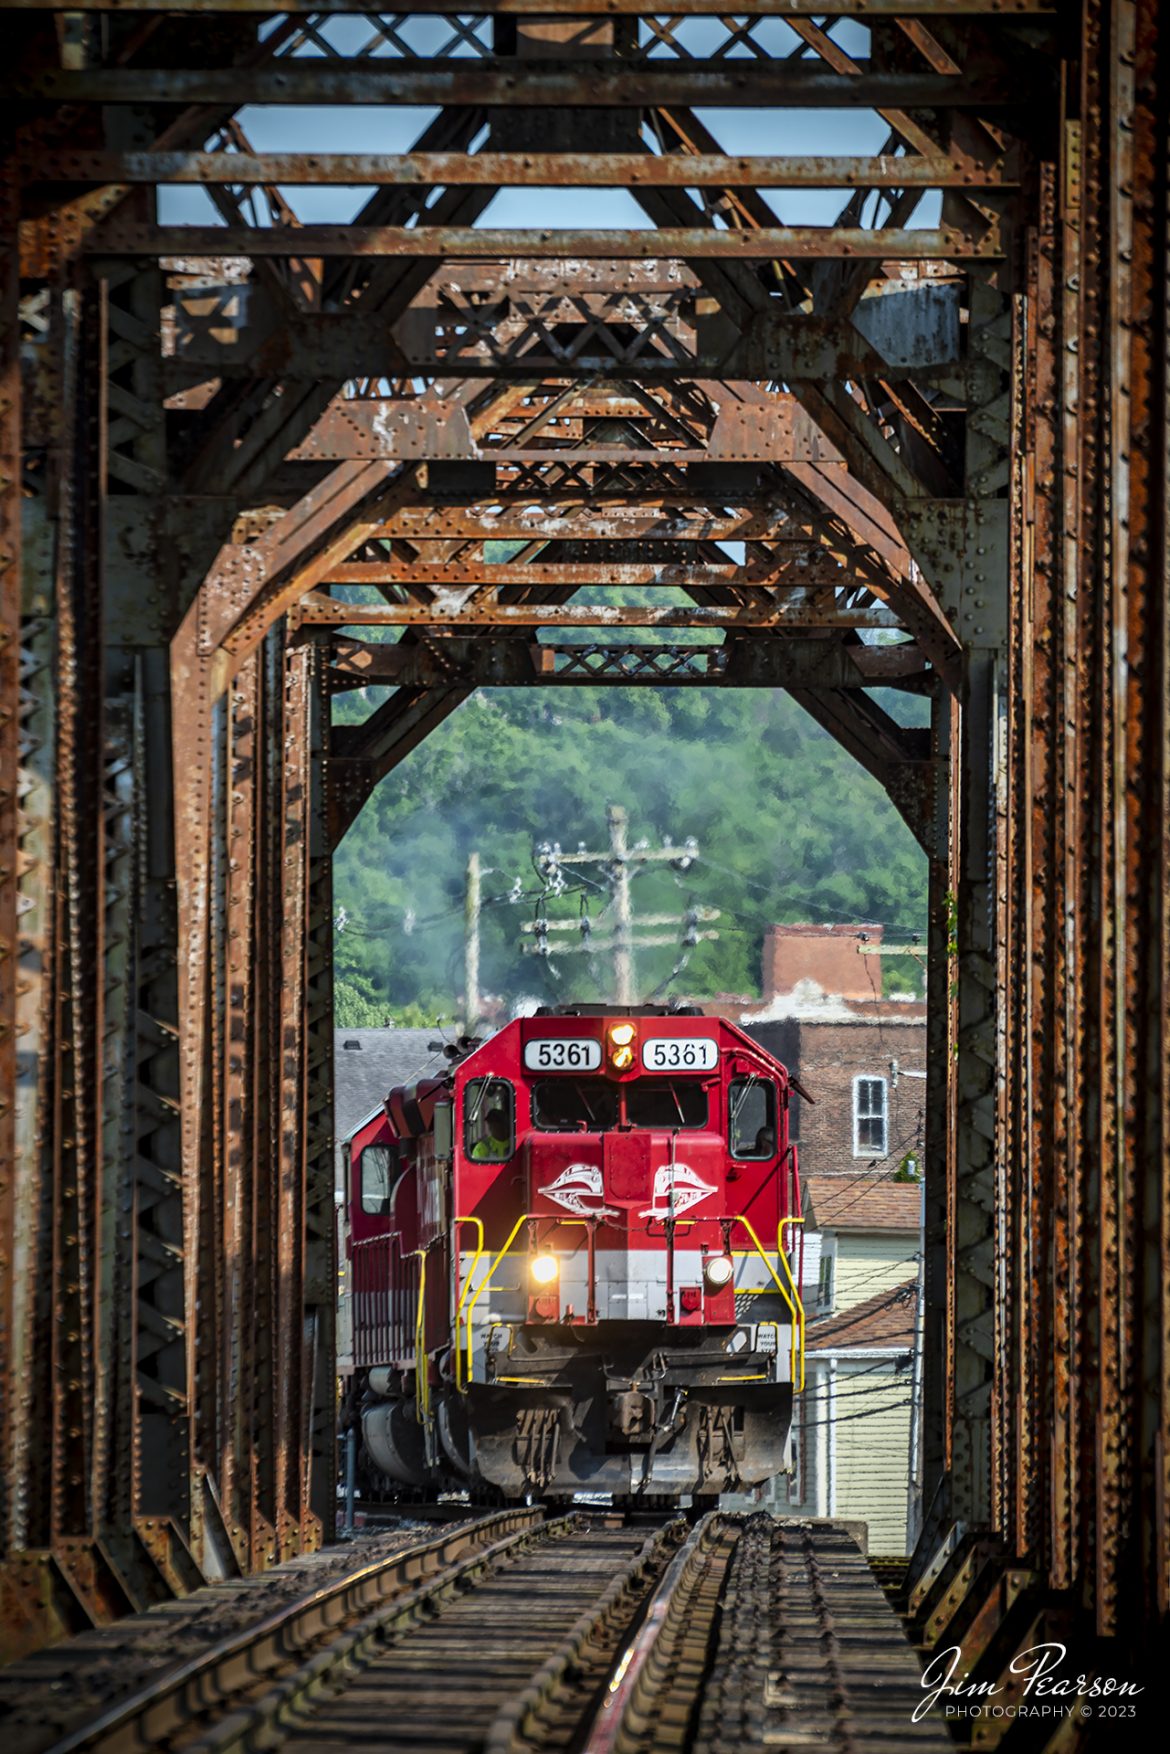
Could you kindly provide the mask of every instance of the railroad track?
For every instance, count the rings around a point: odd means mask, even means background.
[[[283,1747],[291,1754],[330,1754],[358,1746],[414,1754],[656,1754],[685,1749],[715,1754],[754,1748],[850,1754],[951,1746],[938,1721],[911,1722],[923,1694],[917,1662],[859,1548],[843,1530],[712,1512],[692,1528],[677,1517],[649,1529],[618,1518],[576,1513],[545,1521],[538,1511],[512,1511],[476,1520],[368,1566],[245,1628],[109,1707],[100,1719],[50,1745],[55,1754],[165,1748],[192,1754]]]
[[[310,1555],[261,1576],[206,1586],[186,1597],[82,1635],[0,1669],[0,1724],[5,1754],[65,1754],[85,1749],[110,1754],[176,1746],[199,1722],[229,1709],[241,1692],[303,1659],[356,1619],[377,1610],[503,1538],[541,1525],[540,1510],[515,1509],[442,1527],[409,1525]]]
[[[694,1754],[741,1754],[746,1749],[834,1754],[891,1754],[895,1749],[946,1750],[953,1745],[938,1719],[912,1720],[924,1696],[918,1663],[855,1540],[840,1529],[755,1515],[735,1519],[714,1513],[700,1524],[672,1565],[649,1608],[641,1631],[600,1707],[585,1745],[585,1754],[659,1754],[686,1748]]]

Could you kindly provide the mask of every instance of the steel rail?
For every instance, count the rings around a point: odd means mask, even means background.
[[[276,1745],[282,1740],[281,1727],[295,1712],[311,1704],[341,1671],[349,1671],[376,1657],[388,1634],[405,1632],[435,1614],[437,1602],[463,1591],[502,1560],[533,1544],[545,1545],[587,1528],[587,1519],[576,1513],[513,1534],[437,1576],[397,1602],[370,1613],[261,1695],[255,1697],[195,1739],[184,1744],[188,1754],[232,1754],[233,1750]],[[567,1642],[576,1643],[580,1622],[571,1631]],[[575,1652],[571,1647],[565,1654],[567,1667]],[[635,1559],[644,1558],[645,1544]],[[610,1616],[615,1604],[606,1603]]]
[[[362,1568],[210,1646],[109,1707],[103,1714],[53,1743],[48,1754],[75,1754],[81,1750],[156,1746],[160,1736],[190,1722],[182,1701],[189,1690],[197,1690],[200,1709],[228,1702],[267,1668],[276,1668],[299,1651],[317,1642],[323,1633],[367,1607],[371,1599],[382,1604],[375,1612],[384,1613],[397,1588],[432,1569],[440,1580],[476,1545],[501,1530],[507,1533],[471,1558],[476,1561],[543,1525],[541,1510],[523,1509],[497,1513]]]
[[[612,1581],[600,1599],[583,1612],[563,1642],[514,1700],[495,1717],[484,1738],[483,1754],[521,1754],[549,1735],[550,1720],[559,1728],[567,1717],[563,1695],[572,1688],[579,1700],[582,1688],[606,1677],[596,1674],[598,1649],[610,1651],[605,1667],[613,1673],[613,1648],[634,1617],[637,1596],[648,1580],[660,1577],[666,1548],[682,1540],[687,1524],[677,1519],[654,1533],[640,1551]]]
[[[619,1661],[583,1745],[584,1754],[619,1754],[638,1745],[639,1731],[654,1713],[663,1681],[668,1674],[694,1597],[707,1575],[713,1572],[716,1583],[721,1582],[737,1527],[721,1512],[711,1512],[701,1520],[669,1567],[650,1602],[641,1629]],[[718,1605],[718,1589],[705,1592],[707,1599],[700,1605],[712,1619]],[[695,1693],[702,1689],[703,1670],[691,1677]]]

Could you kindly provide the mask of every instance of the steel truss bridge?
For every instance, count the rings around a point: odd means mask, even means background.
[[[480,685],[783,686],[885,786],[930,860],[931,1063],[928,1088],[927,1525],[914,1576],[963,1597],[968,1650],[995,1669],[1039,1633],[1141,1650],[1168,1611],[1170,1426],[1167,1117],[1168,824],[1167,197],[1170,14],[1154,0],[753,0],[727,16],[709,0],[477,0],[465,10],[420,0],[402,15],[316,0],[20,0],[4,7],[0,315],[0,1259],[0,1617],[8,1649],[25,1649],[233,1570],[254,1571],[322,1541],[334,1518],[330,854],[379,780]],[[246,107],[307,105],[368,106],[414,106],[424,119],[408,152],[258,150]],[[499,189],[625,189],[645,214],[645,229],[512,230],[477,224]],[[773,111],[863,111],[883,142],[874,156],[768,155]],[[686,607],[592,607],[581,586],[681,586]],[[292,191],[357,190],[353,223],[299,223]],[[703,116],[756,110],[758,155],[727,154]],[[331,696],[373,682],[393,689],[361,725],[330,726]],[[873,695],[893,685],[930,701],[930,730],[904,730]],[[172,223],[159,189],[202,188],[219,223]],[[783,225],[786,191],[827,191],[833,224]]]

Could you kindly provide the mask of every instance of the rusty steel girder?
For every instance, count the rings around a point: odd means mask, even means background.
[[[1057,1627],[1097,1664],[1150,1647],[1170,1607],[1167,1140],[1167,320],[1165,274],[1169,19],[1152,0],[843,0],[830,17],[864,22],[869,47],[853,49],[817,0],[758,0],[730,18],[706,0],[678,0],[667,19],[646,0],[499,0],[467,15],[427,0],[413,10],[449,20],[420,57],[398,15],[367,14],[367,53],[328,34],[350,0],[292,0],[262,33],[267,0],[30,0],[3,7],[11,136],[0,191],[0,1305],[0,1630],[13,1650],[315,1544],[330,1531],[333,1487],[330,854],[375,784],[479,685],[783,686],[884,784],[929,857],[930,1009],[923,1466],[929,1504],[907,1602],[927,1643],[966,1628],[979,1675],[996,1679],[1022,1640]],[[414,147],[394,155],[256,152],[234,112],[245,103],[436,103]],[[878,113],[887,136],[871,156],[729,155],[690,106],[814,109],[828,104]],[[644,231],[481,229],[497,188],[627,187],[651,223]],[[839,189],[834,225],[784,226],[762,189]],[[368,187],[352,225],[298,223],[295,189]],[[157,189],[168,180],[208,188],[222,226],[160,224]],[[931,734],[902,732],[869,692],[884,683],[930,694]],[[582,584],[681,590],[661,611],[573,604]],[[374,679],[391,690],[360,725],[330,728],[330,696]],[[626,644],[603,631],[637,625],[714,629],[712,645]],[[398,644],[363,644],[353,628],[400,625]],[[766,45],[759,21],[783,19],[792,55]],[[524,544],[504,564],[488,560],[490,539]],[[708,35],[696,60],[685,31],[700,16]]]

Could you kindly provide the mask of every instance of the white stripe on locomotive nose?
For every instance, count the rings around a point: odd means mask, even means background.
[[[716,1191],[716,1186],[707,1183],[687,1164],[678,1162],[656,1168],[652,1206],[641,1211],[640,1217],[676,1216],[706,1199]]]
[[[542,1195],[578,1216],[599,1216],[618,1215],[617,1209],[605,1205],[602,1169],[597,1165],[581,1163],[567,1166],[552,1182],[535,1189],[536,1194]],[[680,1162],[658,1166],[655,1171],[652,1204],[640,1211],[639,1216],[649,1218],[676,1216],[690,1209],[716,1192],[716,1185],[706,1183],[690,1165]]]
[[[575,1164],[568,1166],[553,1182],[535,1190],[578,1216],[617,1216],[617,1210],[604,1204],[602,1171],[599,1166],[587,1164]]]

